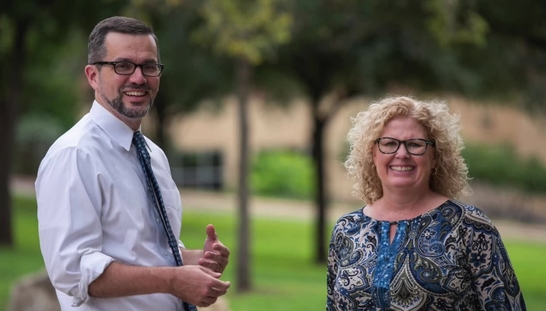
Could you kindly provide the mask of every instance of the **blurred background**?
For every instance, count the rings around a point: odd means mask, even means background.
[[[483,209],[496,225],[504,239],[530,310],[542,310],[546,302],[546,145],[546,2],[535,0],[425,0],[421,1],[339,0],[78,0],[4,0],[0,6],[0,162],[0,310],[6,309],[20,289],[17,285],[29,276],[44,271],[38,243],[34,181],[38,166],[50,145],[89,110],[94,95],[84,76],[87,54],[87,38],[97,21],[116,14],[139,18],[153,27],[158,37],[164,71],[158,96],[142,130],[162,147],[169,156],[173,177],[181,189],[184,212],[181,238],[189,248],[202,248],[205,225],[214,222],[222,241],[232,249],[231,262],[222,279],[232,280],[232,289],[225,298],[223,310],[324,310],[326,298],[326,257],[330,231],[337,218],[364,205],[351,195],[352,181],[347,179],[343,164],[348,148],[345,138],[353,116],[384,95],[407,95],[422,99],[446,99],[451,111],[461,115],[461,132],[466,144],[463,154],[469,166],[474,194],[460,199]]]

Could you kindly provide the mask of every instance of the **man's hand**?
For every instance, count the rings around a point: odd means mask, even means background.
[[[227,282],[219,280],[221,273],[210,271],[212,270],[199,266],[191,266],[174,267],[175,275],[171,276],[170,283],[170,293],[184,301],[195,305],[199,307],[207,307],[216,302],[219,297],[225,294],[230,286],[230,282]]]
[[[210,269],[216,272],[223,273],[228,263],[229,259],[230,252],[228,248],[222,244],[223,243],[219,240],[213,225],[209,224],[206,228],[207,239],[204,244],[203,253],[203,257],[198,260],[199,265]]]

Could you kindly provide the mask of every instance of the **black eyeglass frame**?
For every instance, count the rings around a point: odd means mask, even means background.
[[[92,63],[92,65],[109,65],[113,66],[113,68],[116,74],[121,75],[131,75],[135,72],[137,67],[140,67],[141,71],[144,76],[153,77],[159,77],[162,73],[164,68],[164,64],[158,63],[148,63],[138,64],[128,61],[115,61],[111,62],[105,61],[100,61]],[[116,65],[121,63],[126,63],[134,65],[133,71],[130,73],[119,73],[116,68]],[[145,73],[143,67],[144,66],[150,66],[148,65],[153,65],[158,67],[160,72],[156,75],[150,75]]]
[[[406,140],[400,140],[390,137],[382,137],[378,138],[374,141],[378,146],[379,151],[384,154],[393,154],[397,152],[402,144],[403,144],[409,154],[416,156],[420,156],[426,153],[427,150],[429,145],[433,147],[435,147],[435,142],[432,140],[428,140],[420,138],[414,138]],[[396,149],[392,152],[385,152],[381,150],[380,144],[379,144],[382,139],[388,139],[399,142],[398,143],[398,145]],[[425,143],[425,148],[423,152],[421,153],[414,153],[408,150],[407,144],[405,143],[409,142],[414,141],[416,140],[421,141]]]

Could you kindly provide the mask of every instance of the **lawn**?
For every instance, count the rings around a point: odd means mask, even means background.
[[[312,264],[313,229],[310,223],[297,221],[271,218],[255,218],[252,222],[253,257],[251,270],[254,290],[250,293],[236,294],[234,281],[236,254],[235,238],[236,234],[236,220],[231,214],[189,211],[184,214],[182,235],[184,243],[190,248],[200,248],[205,238],[204,227],[209,223],[215,224],[219,238],[232,249],[231,265],[226,269],[223,279],[232,281],[232,289],[227,296],[231,309],[239,311],[260,310],[288,310],[309,311],[324,310],[325,298],[325,278],[326,274],[324,265]],[[38,244],[35,203],[33,199],[17,198],[14,210],[16,246],[13,250],[0,247],[0,306],[6,305],[11,283],[18,277],[24,274],[40,270],[43,266]],[[546,244],[517,243],[506,240],[507,247],[524,293],[529,310],[542,310],[546,303],[546,271],[543,267],[546,254]]]

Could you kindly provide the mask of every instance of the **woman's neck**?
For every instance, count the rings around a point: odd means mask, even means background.
[[[397,221],[399,220],[412,219],[429,211],[439,206],[448,199],[447,198],[434,192],[427,188],[426,190],[419,192],[412,191],[411,193],[407,192],[386,192],[383,197],[367,207],[369,209],[365,211],[366,215],[378,220]]]

